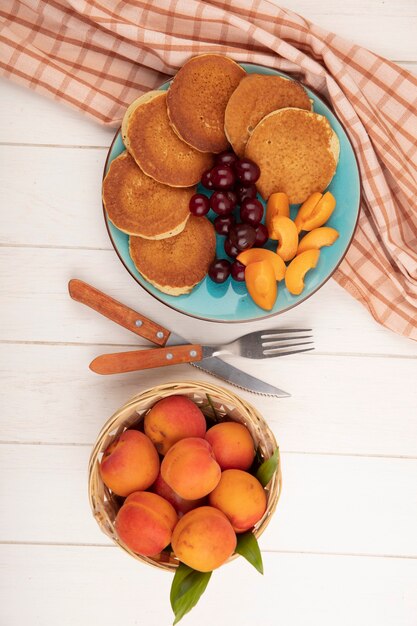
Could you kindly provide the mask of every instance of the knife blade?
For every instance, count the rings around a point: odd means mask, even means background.
[[[171,346],[190,343],[175,332],[170,332],[165,328],[81,280],[73,279],[68,282],[69,293],[72,299],[89,307],[118,324],[160,346]],[[195,361],[189,364],[195,367],[240,388],[253,393],[278,397],[290,397],[290,394],[280,389],[246,373],[230,364],[225,362],[218,357],[214,357],[205,360],[203,366],[201,361]]]

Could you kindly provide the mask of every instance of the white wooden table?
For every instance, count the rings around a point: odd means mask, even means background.
[[[0,103],[1,276],[0,341],[2,379],[0,469],[1,496],[0,537],[1,546],[0,617],[1,626],[105,626],[124,625],[164,626],[172,623],[168,597],[172,576],[139,564],[112,545],[93,522],[87,499],[87,463],[92,445],[103,422],[135,392],[163,381],[210,378],[188,366],[113,377],[99,377],[90,372],[87,365],[97,353],[135,345],[136,337],[68,298],[67,283],[71,277],[81,278],[195,341],[207,336],[220,341],[242,334],[248,327],[202,323],[169,311],[139,288],[118,261],[108,239],[102,217],[100,187],[103,164],[113,134],[67,108],[2,80]],[[296,626],[416,626],[417,618],[417,345],[378,326],[366,311],[332,280],[316,295],[278,321],[289,326],[312,325],[317,347],[315,353],[261,363],[234,359],[236,365],[292,392],[291,399],[277,400],[242,393],[259,407],[275,432],[282,451],[284,490],[275,518],[261,540],[266,568],[263,578],[241,559],[217,571],[200,603],[182,623],[203,626],[229,623]],[[417,6],[415,0],[315,0],[300,0],[286,3],[323,26],[355,40],[413,70],[417,71]],[[271,327],[271,321],[256,326]]]

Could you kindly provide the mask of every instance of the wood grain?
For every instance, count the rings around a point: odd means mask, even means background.
[[[77,279],[71,279],[68,284],[69,293],[72,299],[88,306],[117,324],[146,339],[160,346],[164,346],[169,337],[170,332],[165,329],[146,317],[121,303],[86,283]]]
[[[234,358],[231,362],[251,374],[292,392],[292,397],[279,400],[256,395],[231,388],[256,406],[274,429],[282,450],[315,453],[417,457],[417,422],[415,418],[417,361],[408,359],[376,357],[322,356],[313,353],[262,362]],[[134,395],[157,384],[178,380],[217,380],[193,366],[185,365],[105,377],[98,376],[88,369],[88,364],[104,347],[96,345],[50,345],[13,343],[0,345],[0,362],[3,366],[0,394],[0,431],[2,441],[93,444],[100,428],[113,412]]]
[[[258,623],[270,626],[282,623],[288,626],[311,624],[347,626],[358,625],[414,626],[417,609],[417,563],[413,560],[356,557],[265,553],[264,557],[265,575],[261,576],[247,564],[238,560],[216,571],[199,603],[184,620],[184,624],[199,626],[234,623],[238,617],[240,626],[251,626]],[[140,564],[116,548],[53,546],[4,545],[0,547],[2,575],[0,581],[1,617],[6,626],[38,626],[55,625],[68,626],[94,624],[114,626],[114,622],[129,625],[163,626],[173,623],[169,604],[170,574]]]
[[[202,345],[190,344],[189,345],[175,346],[164,348],[157,348],[145,350],[138,350],[103,354],[98,356],[91,362],[89,366],[92,371],[98,374],[104,375],[117,374],[170,366],[196,361],[200,361],[202,357]]]

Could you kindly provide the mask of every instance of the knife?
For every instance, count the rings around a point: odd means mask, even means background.
[[[176,333],[170,331],[86,283],[77,279],[71,279],[68,284],[69,293],[71,298],[90,307],[104,316],[129,330],[161,347],[167,347],[164,353],[169,354],[169,346],[176,346],[177,353],[181,344],[188,344],[181,347],[184,351],[181,360],[175,361],[179,363],[187,362],[191,365],[244,390],[263,395],[270,395],[278,397],[289,397],[291,394],[250,375],[222,360],[218,357],[202,360],[197,346],[192,346],[182,337]],[[197,355],[191,357],[194,362],[190,362],[189,351],[195,351]],[[152,361],[152,350],[146,350]],[[133,354],[127,351],[126,355]]]

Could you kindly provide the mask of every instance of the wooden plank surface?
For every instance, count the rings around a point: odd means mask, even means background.
[[[0,390],[0,497],[4,505],[0,519],[0,623],[5,626],[114,625],[162,626],[172,622],[168,598],[171,576],[135,562],[109,542],[92,519],[87,498],[87,465],[92,443],[105,420],[139,389],[175,379],[214,380],[206,374],[188,366],[110,377],[100,377],[88,371],[88,362],[97,354],[138,345],[138,338],[67,297],[67,280],[78,276],[195,342],[209,336],[212,342],[224,342],[256,328],[271,328],[271,321],[231,326],[203,323],[167,310],[153,298],[140,290],[115,257],[104,226],[99,192],[103,163],[115,129],[104,128],[74,110],[0,78],[0,202],[3,220],[0,235],[0,368],[3,384]],[[417,419],[417,345],[384,329],[334,281],[330,281],[312,299],[276,320],[276,326],[312,326],[317,350],[311,354],[265,362],[231,359],[234,365],[291,391],[294,397],[280,401],[241,392],[266,417],[280,444],[285,485],[276,515],[262,539],[266,576],[260,576],[240,560],[216,572],[201,603],[183,622],[200,626],[229,623],[298,626],[310,623],[325,626],[414,626],[417,609]],[[286,6],[316,23],[396,61],[417,73],[417,6],[414,0],[337,0],[333,2],[293,0]]]
[[[238,560],[214,573],[207,589],[196,608],[183,621],[183,625],[211,626],[215,624],[224,625],[238,622],[243,626],[284,624],[290,626],[313,624],[376,626],[414,626],[417,609],[417,564],[416,560],[336,556],[264,553],[265,576],[261,576],[247,564]],[[115,548],[62,546],[4,545],[0,547],[0,616],[6,626],[37,626],[54,625],[67,626],[96,624],[112,626],[116,623],[132,626],[163,626],[173,623],[169,602],[170,574],[144,566]]]
[[[257,406],[274,429],[282,450],[299,452],[417,457],[417,422],[415,415],[417,396],[415,387],[417,360],[401,358],[331,356],[313,355],[288,357],[277,367],[271,363],[243,360],[235,361],[249,372],[292,392],[292,397],[279,400],[232,389]],[[213,381],[212,377],[188,365],[106,377],[93,374],[87,364],[96,356],[110,348],[96,345],[77,346],[24,344],[0,344],[0,361],[7,365],[3,374],[4,385],[1,394],[0,432],[2,441],[92,444],[103,424],[119,406],[141,390],[166,382],[191,379]]]

